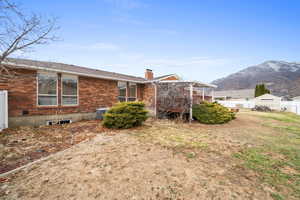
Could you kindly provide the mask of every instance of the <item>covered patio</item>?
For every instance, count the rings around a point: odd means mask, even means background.
[[[192,120],[192,107],[194,104],[198,104],[204,101],[214,101],[214,96],[213,90],[218,86],[197,81],[172,80],[168,80],[166,81],[157,81],[152,83],[155,85],[155,115],[159,118],[166,118],[171,117],[175,115],[175,117],[186,118],[191,122]],[[210,90],[211,92],[207,91]]]

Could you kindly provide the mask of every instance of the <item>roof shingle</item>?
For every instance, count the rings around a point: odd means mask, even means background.
[[[87,76],[94,77],[116,80],[123,80],[137,82],[143,82],[147,80],[145,78],[128,75],[112,72],[105,71],[101,70],[78,66],[74,65],[59,63],[55,62],[35,61],[36,60],[23,59],[9,58],[5,60],[7,64],[12,64],[16,66],[16,67],[35,68],[44,68],[50,71],[52,70],[55,71],[63,71],[67,73],[80,74]]]

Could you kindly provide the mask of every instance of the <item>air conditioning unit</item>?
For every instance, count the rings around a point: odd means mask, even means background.
[[[100,108],[96,110],[96,119],[98,119],[102,120],[103,119],[103,115],[106,113],[109,108]]]

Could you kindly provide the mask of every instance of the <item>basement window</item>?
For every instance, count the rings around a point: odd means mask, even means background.
[[[62,87],[62,105],[72,106],[73,105],[78,105],[78,77],[76,76],[66,75],[62,75],[61,81]]]
[[[72,120],[68,119],[64,119],[66,120],[51,121],[46,121],[46,125],[54,125],[59,124],[59,125],[63,124],[67,124],[72,123]]]
[[[57,82],[58,84],[57,78],[57,74],[53,73],[46,73],[42,72],[44,73],[38,73],[37,78],[37,83],[38,81],[37,87],[38,95],[38,105],[43,106],[54,106],[58,104],[57,99]]]

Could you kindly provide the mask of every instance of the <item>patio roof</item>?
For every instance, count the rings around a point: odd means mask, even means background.
[[[178,83],[178,84],[182,83],[191,84],[195,87],[206,88],[217,88],[217,86],[212,84],[204,83],[199,81],[195,81],[179,80],[165,80],[161,81],[153,81],[156,83]]]

